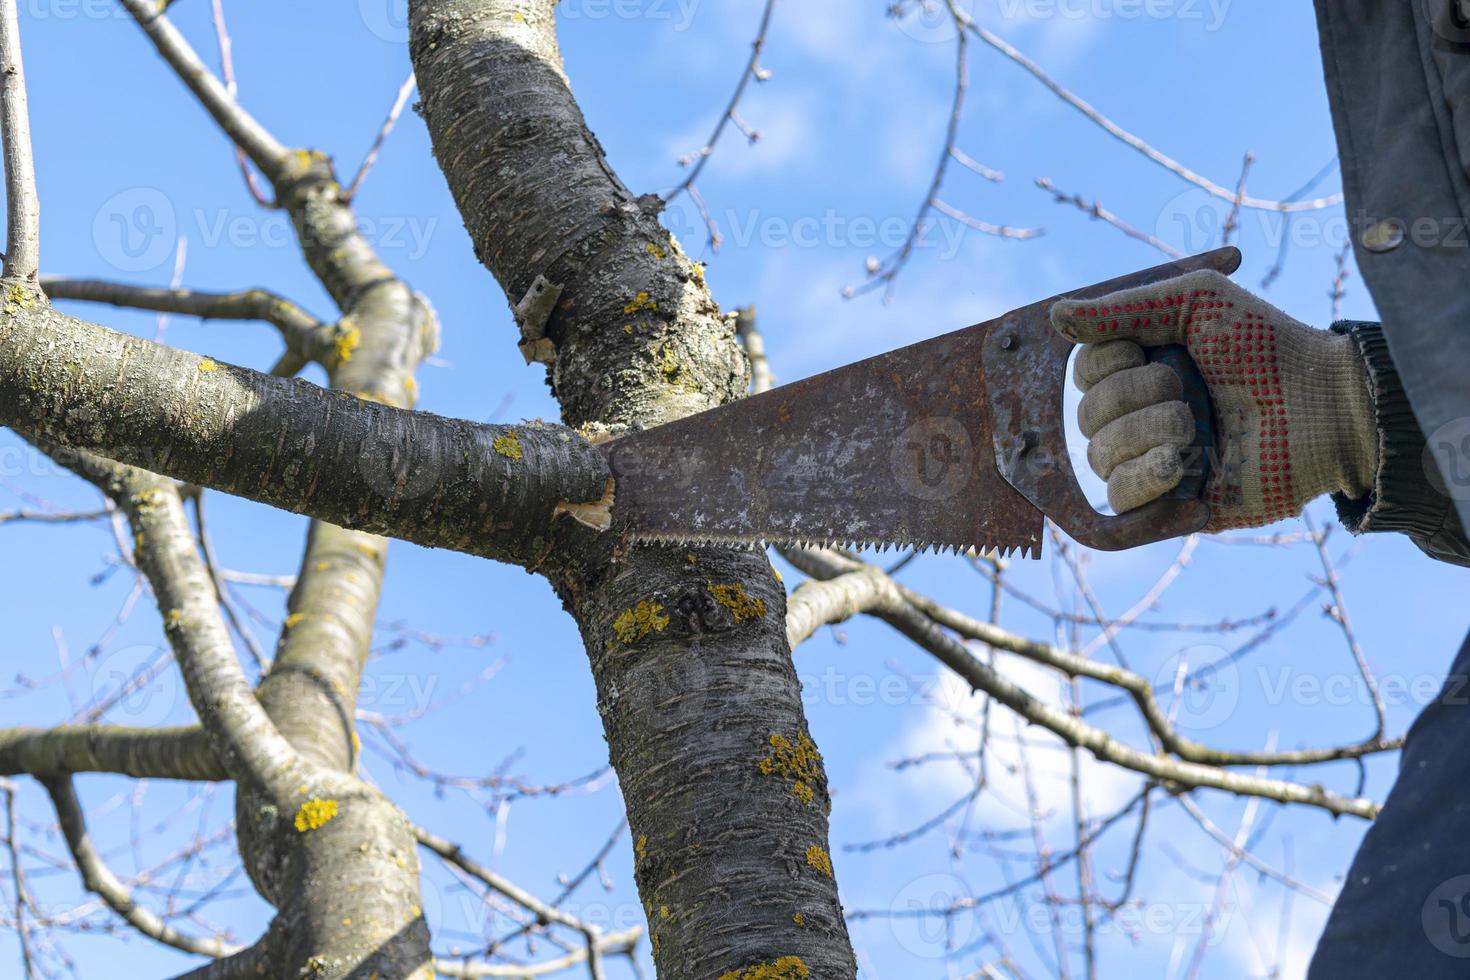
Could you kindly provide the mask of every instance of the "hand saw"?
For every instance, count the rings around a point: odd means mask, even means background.
[[[1196,441],[1185,455],[1186,479],[1168,496],[1124,515],[1106,516],[1093,508],[1078,485],[1065,433],[1063,397],[1073,343],[1052,329],[1048,310],[1059,298],[1089,299],[1207,268],[1231,274],[1242,261],[1238,249],[1227,247],[1053,297],[1004,316],[603,444],[614,479],[613,528],[632,540],[655,543],[763,544],[769,542],[988,551],[1040,557],[1045,517],[1081,544],[1103,550],[1122,550],[1198,531],[1210,517],[1202,493],[1212,450],[1212,420],[1204,382],[1182,346],[1151,348],[1148,356],[1176,370],[1196,420]]]

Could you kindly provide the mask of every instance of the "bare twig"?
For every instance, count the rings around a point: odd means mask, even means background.
[[[263,289],[250,289],[231,292],[214,292],[175,288],[152,287],[112,281],[43,276],[40,284],[50,298],[102,303],[122,308],[144,309],[220,320],[257,320],[271,324],[279,330],[287,348],[286,354],[273,369],[272,374],[292,376],[310,361],[325,362],[334,357],[336,333],[332,325],[323,323],[294,302]]]
[[[750,56],[728,103],[710,136],[701,149],[681,159],[679,165],[691,168],[685,179],[664,196],[665,202],[672,202],[682,193],[688,192],[708,225],[710,246],[717,250],[721,241],[718,227],[698,193],[695,184],[727,127],[732,122],[744,132],[750,142],[758,142],[760,134],[744,124],[737,114],[737,108],[751,80],[764,81],[771,76],[759,63],[765,44],[776,0],[766,0],[751,48]]]
[[[30,929],[26,922],[26,914],[29,903],[28,892],[18,844],[15,787],[9,780],[0,779],[0,792],[4,797],[6,825],[6,842],[15,894],[14,907],[15,927],[19,945],[24,980],[33,980],[35,975],[34,958],[30,938]]]
[[[31,142],[27,97],[15,0],[4,0],[0,5],[0,126],[3,130],[3,152],[7,209],[7,241],[3,272],[7,278],[34,280],[39,272],[39,204]]]
[[[229,96],[233,98],[238,95],[238,87],[234,73],[232,50],[232,40],[225,21],[222,0],[211,0],[212,19],[218,43],[222,77]],[[235,150],[238,166],[252,198],[262,207],[274,208],[276,204],[261,185],[243,150],[237,145]]]
[[[957,160],[991,180],[1000,180],[1000,173],[979,166],[958,150],[958,132],[969,84],[969,38],[962,29],[956,32],[955,77],[951,106],[943,146],[926,191],[903,244],[883,261],[869,259],[867,280],[860,285],[844,287],[843,296],[850,298],[883,286],[885,302],[891,299],[897,278],[910,259],[927,228],[926,221],[931,211],[938,211],[982,233],[1017,240],[1035,238],[1042,234],[1042,229],[1012,228],[981,221],[940,200],[938,196],[951,160]],[[958,13],[951,3],[952,13],[958,18]]]
[[[196,938],[179,933],[154,913],[138,904],[133,895],[103,862],[89,836],[81,806],[69,775],[45,777],[42,781],[53,801],[63,833],[86,888],[96,894],[117,914],[144,936],[186,952],[214,957],[228,956],[240,951],[238,947],[216,938]]]
[[[1277,201],[1246,196],[1211,181],[1158,150],[1145,141],[1124,129],[1061,84],[1036,62],[1021,51],[975,21],[952,0],[948,0],[951,11],[961,25],[982,41],[1024,69],[1062,100],[1073,107],[1112,136],[1179,177],[1221,199],[1233,202],[1237,200],[1246,208],[1286,213],[1324,209],[1343,203],[1343,194],[1302,201]]]
[[[1042,177],[1036,179],[1035,183],[1040,188],[1052,194],[1057,203],[1070,204],[1096,220],[1100,220],[1114,227],[1129,237],[1147,244],[1172,258],[1182,258],[1183,254],[1158,238],[1138,230],[1101,205],[1099,201],[1086,202],[1080,194],[1069,195],[1059,189],[1050,178]]]
[[[354,199],[367,175],[375,163],[386,140],[393,130],[416,85],[415,75],[411,72],[399,88],[396,97],[369,150],[356,173],[343,192],[342,199],[345,203],[349,203]]]
[[[1253,153],[1247,151],[1244,157],[1241,172],[1237,183],[1236,194],[1222,229],[1222,245],[1229,245],[1239,225],[1242,207],[1246,196],[1246,187],[1249,174],[1256,158]]]

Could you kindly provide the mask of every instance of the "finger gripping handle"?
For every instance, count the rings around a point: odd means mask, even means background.
[[[1067,442],[1063,395],[1067,382],[1067,366],[1075,344],[1052,328],[1048,311],[1060,299],[1095,299],[1122,290],[1161,282],[1204,268],[1228,275],[1238,268],[1242,256],[1236,248],[1227,247],[1129,275],[1017,311],[998,323],[985,342],[983,360],[986,392],[990,407],[995,465],[1003,478],[1027,500],[1081,545],[1116,552],[1200,531],[1209,522],[1210,508],[1201,496],[1209,475],[1214,439],[1212,411],[1205,382],[1183,345],[1147,348],[1149,360],[1167,364],[1180,376],[1183,397],[1195,421],[1195,437],[1184,457],[1185,477],[1173,491],[1136,510],[1112,516],[1097,512],[1083,493],[1072,465],[1073,449]]]
[[[1184,345],[1174,344],[1145,349],[1149,363],[1162,363],[1169,367],[1180,380],[1182,391],[1181,399],[1190,409],[1194,422],[1194,437],[1190,445],[1180,453],[1185,474],[1177,487],[1163,496],[1168,499],[1181,500],[1193,500],[1201,498],[1208,480],[1214,451],[1214,433],[1212,409],[1207,385],[1195,362]]]

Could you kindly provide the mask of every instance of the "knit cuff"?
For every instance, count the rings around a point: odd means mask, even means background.
[[[1374,489],[1356,500],[1338,492],[1332,496],[1340,519],[1351,533],[1401,531],[1417,541],[1431,539],[1444,528],[1450,501],[1430,483],[1424,468],[1425,440],[1390,355],[1380,324],[1346,321],[1332,325],[1332,332],[1353,336],[1366,366],[1378,433],[1378,465]]]

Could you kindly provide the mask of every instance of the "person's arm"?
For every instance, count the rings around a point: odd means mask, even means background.
[[[1378,464],[1373,487],[1363,495],[1332,494],[1341,522],[1354,534],[1393,531],[1404,533],[1432,558],[1470,567],[1470,543],[1451,499],[1431,480],[1428,467],[1435,465],[1425,454],[1425,440],[1391,358],[1380,324],[1346,321],[1333,325],[1332,332],[1353,337],[1364,363],[1373,404],[1378,444]]]
[[[1328,332],[1307,327],[1216,272],[1207,271],[1089,301],[1062,301],[1052,308],[1052,322],[1061,333],[1083,345],[1075,363],[1075,381],[1084,392],[1078,422],[1089,443],[1088,463],[1108,484],[1109,503],[1120,513],[1140,507],[1174,488],[1184,476],[1184,450],[1193,439],[1193,423],[1176,375],[1166,365],[1146,363],[1145,347],[1184,344],[1206,381],[1214,411],[1215,444],[1205,496],[1212,509],[1207,531],[1263,526],[1299,514],[1309,500],[1332,493],[1344,523],[1354,533],[1400,530],[1436,559],[1470,565],[1470,545],[1449,498],[1431,483],[1424,469],[1424,442],[1376,324],[1344,324]]]

